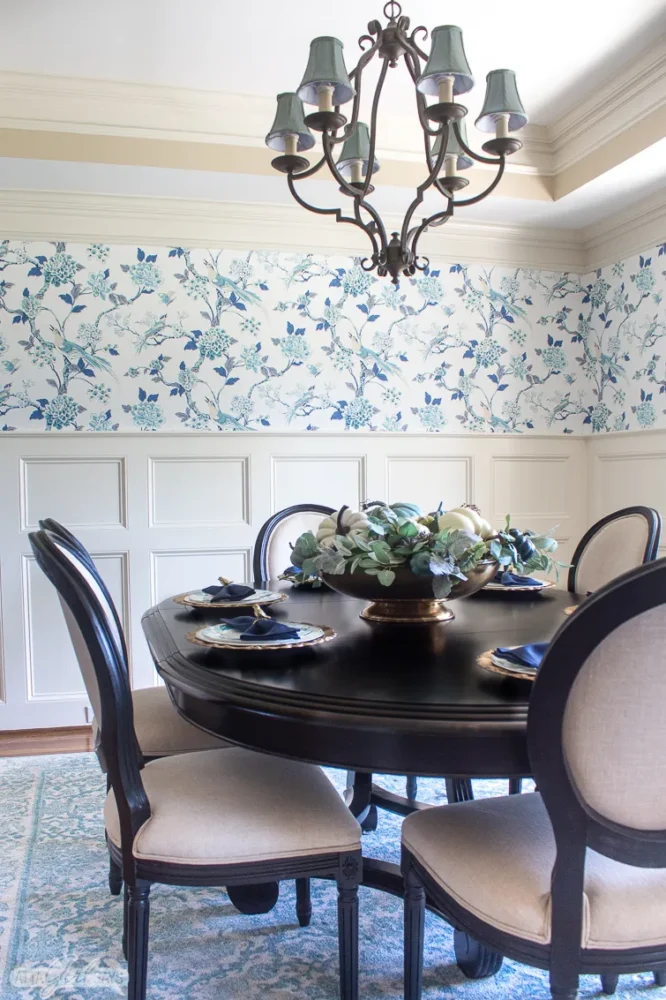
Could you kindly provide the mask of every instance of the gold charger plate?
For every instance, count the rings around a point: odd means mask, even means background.
[[[477,659],[478,665],[487,670],[505,677],[509,677],[515,679],[527,680],[531,682],[535,680],[537,673],[535,672],[524,673],[515,671],[511,671],[499,666],[492,661],[492,656],[493,650],[488,650],[481,654]]]
[[[500,584],[496,584],[491,581],[482,588],[484,592],[500,592],[504,593],[515,592],[522,592],[538,593],[544,590],[549,589],[555,586],[554,581],[544,581],[540,586],[530,585],[523,586],[517,585],[507,586]]]
[[[220,626],[211,626],[188,633],[185,637],[192,643],[209,648],[215,648],[229,650],[263,650],[268,649],[272,650],[302,648],[306,648],[324,643],[332,640],[338,634],[331,627],[322,625],[313,625],[309,623],[290,623],[306,629],[318,630],[321,634],[314,638],[290,641],[278,640],[271,642],[266,640],[254,643],[240,641],[237,636],[234,642],[221,639],[201,638],[201,633]]]
[[[287,594],[270,591],[258,590],[256,595],[237,601],[212,602],[203,600],[199,601],[193,599],[193,595],[201,592],[194,591],[181,594],[172,598],[174,602],[187,607],[220,610],[227,608],[251,608],[272,605],[289,599]]]

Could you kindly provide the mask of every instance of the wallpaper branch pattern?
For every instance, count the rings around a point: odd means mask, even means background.
[[[666,336],[666,246],[584,276],[546,271],[446,264],[394,286],[363,271],[357,260],[253,251],[245,253],[180,249],[4,242],[0,244],[0,428],[5,431],[262,431],[543,432],[562,433],[631,430],[666,426],[666,365],[660,346]]]

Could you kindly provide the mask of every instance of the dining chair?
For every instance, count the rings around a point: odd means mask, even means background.
[[[577,997],[579,974],[601,974],[603,992],[614,993],[620,974],[653,970],[657,984],[666,986],[666,741],[663,720],[666,697],[666,675],[663,664],[666,641],[666,559],[630,571],[597,590],[560,628],[546,653],[530,698],[527,727],[529,759],[539,792],[438,807],[409,816],[402,827],[402,866],[405,883],[405,998],[419,1000],[421,989],[425,897],[456,929],[456,944],[470,937],[497,954],[496,972],[503,956],[549,971],[552,997],[567,1000]]]
[[[310,530],[315,533],[322,519],[327,516],[335,513],[334,509],[327,506],[312,503],[304,503],[285,508],[272,515],[260,528],[254,547],[253,566],[254,579],[256,583],[276,579],[291,563],[291,552],[290,545],[303,533]]]
[[[147,762],[163,756],[209,749],[228,747],[232,745],[201,730],[183,718],[173,705],[166,686],[132,689],[134,727],[143,762]],[[55,520],[50,518],[39,521],[40,529],[48,531],[67,542],[93,577],[111,629],[120,648],[122,663],[128,664],[126,642],[121,621],[113,600],[87,549],[68,529]],[[111,857],[110,864],[109,887],[112,894],[119,895],[122,888],[122,873]],[[102,768],[106,773],[106,767],[99,738],[97,713],[93,704],[93,744]],[[77,657],[81,651],[85,659],[87,654],[74,644]]]
[[[125,890],[124,946],[129,970],[128,1000],[142,1000],[146,997],[150,889],[153,883],[186,886],[248,886],[289,879],[306,880],[312,877],[337,880],[338,892],[340,1000],[357,1000],[358,956],[358,888],[361,878],[360,828],[331,782],[319,767],[238,748],[208,750],[158,758],[144,765],[133,728],[133,707],[127,667],[120,640],[94,575],[70,543],[43,530],[29,535],[36,561],[57,590],[78,651],[83,677],[98,720],[100,741],[111,783],[103,812],[109,853],[122,868]]]
[[[604,517],[591,526],[580,541],[574,553],[568,575],[567,588],[570,592],[587,595],[628,570],[656,559],[661,535],[661,518],[657,510],[642,506],[633,506],[618,510]]]

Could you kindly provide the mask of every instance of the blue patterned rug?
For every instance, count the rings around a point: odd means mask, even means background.
[[[126,993],[126,974],[121,952],[122,903],[107,892],[108,859],[102,833],[101,813],[105,784],[94,755],[0,760],[0,995],[3,1000],[45,1000],[52,998],[110,1000]],[[296,922],[293,884],[283,884],[277,906],[268,914],[251,918],[237,913],[222,890],[186,889],[156,886],[152,893],[149,977],[149,1000],[323,1000],[338,997],[336,892],[334,884],[313,882],[313,919],[310,928],[300,929]],[[427,916],[424,1000],[459,997],[463,1000],[494,1000],[498,998],[545,1000],[550,997],[545,973],[506,961],[496,978],[472,982],[463,977],[453,960],[451,931],[443,921]],[[361,997],[397,1000],[402,997],[402,917],[400,901],[377,891],[361,889]],[[375,856],[396,859],[400,819],[381,812],[378,832],[364,837],[364,851]],[[651,975],[622,977],[616,997],[666,997],[666,990],[653,988]],[[442,801],[442,781],[420,781],[419,796],[428,801]],[[506,782],[478,782],[475,794],[504,794]],[[581,996],[600,995],[598,978],[581,979]],[[384,785],[403,791],[403,779],[384,779]],[[332,780],[342,788],[344,775],[331,771]]]

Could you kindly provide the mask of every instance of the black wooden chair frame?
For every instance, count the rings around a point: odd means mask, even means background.
[[[604,992],[613,992],[620,974],[652,970],[660,986],[666,984],[666,945],[612,950],[581,948],[586,848],[621,862],[647,868],[666,868],[666,831],[644,831],[618,825],[598,815],[581,801],[569,776],[562,741],[562,723],[571,687],[589,655],[606,636],[633,617],[666,603],[666,559],[633,569],[591,595],[579,611],[560,627],[546,655],[535,682],[528,713],[528,747],[533,773],[554,830],[556,857],[552,880],[552,931],[550,945],[538,944],[505,932],[475,916],[449,896],[403,844],[402,865],[405,882],[405,999],[418,1000],[421,994],[424,907],[426,892],[453,926],[494,949],[495,953],[550,972],[551,994],[559,1000],[573,1000],[578,994],[578,975],[601,973]]]
[[[657,556],[661,533],[661,518],[658,512],[652,508],[638,505],[626,507],[613,512],[600,519],[588,529],[579,542],[572,557],[567,580],[567,588],[570,592],[575,593],[576,577],[579,563],[588,545],[600,530],[610,523],[628,516],[641,516],[647,521],[648,535],[642,561],[643,564],[655,560]]]
[[[192,886],[244,886],[289,879],[306,880],[312,877],[337,880],[338,888],[338,914],[341,1000],[357,1000],[358,960],[358,886],[362,877],[361,851],[295,857],[270,861],[223,865],[174,864],[136,859],[133,852],[134,838],[150,816],[150,806],[141,777],[143,762],[139,753],[133,727],[133,713],[127,666],[111,634],[102,609],[94,593],[77,574],[45,530],[29,535],[36,561],[70,608],[90,653],[99,689],[104,718],[100,727],[100,740],[117,806],[121,839],[120,849],[107,839],[111,856],[121,869],[125,887],[125,915],[123,943],[127,954],[129,973],[128,1000],[144,1000],[146,989],[148,949],[149,896],[152,883]],[[77,556],[79,550],[60,536],[56,541]]]
[[[310,513],[321,514],[322,518],[336,513],[333,508],[323,505],[311,503],[304,503],[295,505],[282,509],[271,516],[262,526],[258,533],[254,548],[253,563],[253,573],[255,583],[265,582],[271,577],[268,565],[268,558],[271,536],[281,522],[299,513]]]

